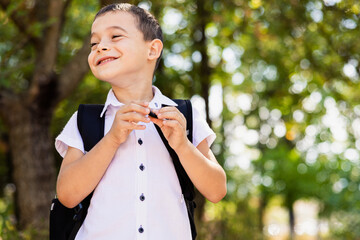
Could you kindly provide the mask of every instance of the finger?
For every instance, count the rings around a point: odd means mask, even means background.
[[[142,113],[140,114],[146,115],[150,113],[150,108],[147,106],[145,106],[149,104],[142,103],[144,104],[142,105],[138,103],[133,102],[129,104],[123,106],[119,109],[120,113],[135,112]]]
[[[179,110],[175,107],[174,107],[166,106],[168,107],[163,107],[159,109],[159,113],[167,112],[172,111],[177,111]]]
[[[142,130],[146,129],[146,126],[144,125],[139,124],[132,122],[124,122],[123,125],[124,129],[131,130]]]
[[[129,112],[119,115],[119,119],[124,121],[131,122],[136,122],[134,123],[142,122],[149,123],[150,121],[150,119],[145,115],[135,112]]]
[[[169,127],[175,129],[179,129],[184,130],[184,128],[178,121],[174,120],[165,120],[164,122],[163,120],[163,125],[167,127]]]
[[[146,129],[146,126],[144,125],[133,123],[132,122],[133,127],[130,129],[137,130],[142,130]]]
[[[161,128],[162,126],[163,128],[163,120],[158,119],[156,118],[150,117],[150,120]]]
[[[146,101],[145,102],[143,101],[138,101],[140,102],[135,101],[134,103],[138,104],[144,107],[148,107],[150,103]]]
[[[160,113],[156,116],[160,119],[180,119],[180,117],[177,112],[163,112],[161,113]]]
[[[180,118],[178,118],[178,120],[182,119],[182,121],[186,123],[186,119],[182,113],[175,107],[163,107],[165,108],[161,108],[157,114],[161,114],[159,115],[171,112],[177,113]]]
[[[185,126],[186,126],[186,119],[185,119],[177,112],[164,112],[166,113],[162,113],[158,115],[158,118],[161,120],[174,120],[178,122],[179,122],[180,125]]]

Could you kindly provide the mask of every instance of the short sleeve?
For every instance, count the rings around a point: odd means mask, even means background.
[[[59,154],[63,157],[64,157],[67,151],[69,146],[72,147],[76,148],[85,153],[82,139],[77,126],[77,112],[75,112],[65,126],[61,133],[56,137],[55,142],[55,147]]]
[[[212,129],[211,129],[206,121],[195,107],[192,107],[193,111],[193,145],[197,147],[205,138],[206,138],[209,148],[216,138],[216,135]]]

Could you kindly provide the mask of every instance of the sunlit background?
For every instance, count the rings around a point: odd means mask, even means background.
[[[359,86],[360,34],[359,24],[360,2],[350,0],[296,0],[208,1],[173,0],[169,1],[135,1],[131,2],[154,13],[159,20],[164,33],[164,47],[163,59],[153,81],[165,94],[173,98],[189,98],[218,135],[212,149],[227,173],[228,183],[228,195],[220,203],[214,204],[199,198],[197,221],[200,239],[217,239],[221,240],[250,239],[360,239],[360,90]],[[98,1],[92,0],[86,6],[80,0],[73,0],[66,16],[67,20],[60,39],[59,60],[56,71],[60,71],[82,45],[82,41],[90,28],[94,13],[99,9]],[[1,87],[7,87],[20,92],[28,89],[29,83],[25,66],[17,66],[23,62],[21,53],[8,58],[7,54],[14,46],[11,40],[17,37],[9,28],[15,28],[2,9],[0,13],[2,35],[0,39]],[[80,103],[103,103],[109,87],[88,74],[72,94],[58,105],[54,114],[51,129],[52,137],[57,135]],[[16,188],[9,177],[3,177],[2,184],[4,191],[0,200],[0,233],[15,231],[16,221],[13,199]],[[10,174],[7,134],[8,128],[0,121],[0,133],[2,137],[0,147],[1,175],[6,176]],[[54,152],[57,167],[61,161],[60,157]]]

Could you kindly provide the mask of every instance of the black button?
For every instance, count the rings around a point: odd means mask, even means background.
[[[140,200],[143,201],[145,200],[145,197],[143,193],[140,197]]]
[[[144,231],[144,229],[141,225],[139,229],[138,228],[139,233],[143,233]]]
[[[143,143],[142,139],[140,138],[139,137],[138,142],[141,146]]]
[[[142,163],[139,167],[141,171],[144,171],[145,167]]]

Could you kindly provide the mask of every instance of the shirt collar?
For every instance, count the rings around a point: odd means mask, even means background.
[[[177,106],[177,105],[174,101],[162,94],[160,90],[156,87],[152,85],[152,90],[154,95],[153,99],[150,102],[149,107],[153,109],[158,109],[162,107],[162,105],[173,106]],[[120,106],[124,105],[124,104],[118,101],[112,89],[109,90],[106,101],[104,105],[104,107],[100,115],[102,118],[109,105],[115,106]]]
[[[174,101],[162,94],[160,90],[157,87],[153,86],[152,88],[154,95],[154,96],[149,105],[150,108],[154,109],[158,109],[162,107],[162,105],[173,106],[177,106],[177,105]]]
[[[106,111],[109,106],[109,105],[116,106],[114,107],[119,106],[125,105],[124,104],[118,101],[112,89],[110,89],[108,93],[106,101],[104,105],[104,107],[100,115],[100,117],[102,117]]]

